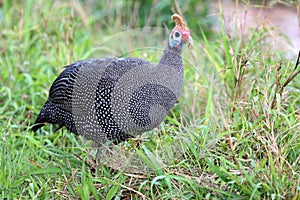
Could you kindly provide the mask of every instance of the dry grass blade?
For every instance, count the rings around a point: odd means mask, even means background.
[[[280,74],[281,69],[282,67],[282,63],[280,63],[276,70],[276,75],[277,73],[276,79],[276,83],[275,94],[277,93],[282,97],[283,92],[287,85],[299,75],[300,71],[300,68],[297,72],[297,70],[300,64],[300,51],[299,51],[295,65],[294,69],[292,71],[288,77],[286,79],[283,84],[280,83],[282,78],[282,74]],[[271,105],[271,109],[273,109],[276,107],[277,103],[276,99],[276,95],[274,95]]]
[[[118,185],[123,188],[130,191],[135,193],[139,195],[143,200],[146,199],[151,199],[140,192],[132,188],[119,183],[115,181],[110,180],[104,177],[103,179],[104,179],[114,184]]]

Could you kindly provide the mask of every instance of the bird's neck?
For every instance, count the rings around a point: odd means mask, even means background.
[[[179,50],[175,48],[171,47],[168,45],[167,45],[159,62],[160,65],[165,65],[169,67],[173,68],[178,71],[183,72],[183,66],[181,54],[181,50]]]

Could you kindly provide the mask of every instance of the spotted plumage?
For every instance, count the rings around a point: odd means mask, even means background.
[[[118,141],[123,141],[138,134],[152,129],[159,125],[176,102],[182,88],[183,82],[183,68],[182,59],[180,54],[183,43],[192,42],[189,32],[179,15],[173,15],[173,19],[177,24],[170,34],[167,46],[159,63],[155,64],[145,60],[137,58],[114,58],[90,59],[77,62],[66,67],[64,71],[56,78],[50,89],[49,97],[41,111],[32,129],[36,131],[46,123],[56,124],[60,127],[65,126],[69,131],[78,135],[82,135],[98,143],[102,143],[108,140]]]

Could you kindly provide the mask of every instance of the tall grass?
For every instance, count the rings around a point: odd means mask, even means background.
[[[201,22],[196,10],[208,3],[194,1],[169,5],[168,1],[148,1],[144,6],[141,1],[125,2],[99,2],[89,1],[85,3],[77,1],[31,1],[21,2],[8,0],[0,2],[0,66],[1,70],[0,89],[0,198],[5,199],[149,199],[298,199],[300,195],[300,156],[300,96],[299,61],[296,54],[293,59],[285,59],[283,52],[272,50],[267,41],[273,30],[262,25],[241,36],[239,26],[232,32],[227,28],[223,18],[221,4],[219,18],[209,19],[205,16],[207,10],[203,11],[205,22]],[[185,85],[178,104],[159,127],[137,138],[112,147],[104,147],[98,151],[92,147],[92,143],[76,137],[64,130],[55,133],[51,125],[34,134],[29,130],[46,99],[51,83],[66,65],[81,59],[101,56],[120,47],[131,56],[142,57],[157,63],[161,50],[156,49],[129,51],[132,47],[139,46],[140,37],[128,41],[118,40],[118,46],[110,42],[110,36],[127,29],[147,26],[172,27],[168,17],[176,10],[184,14],[196,42],[192,50],[185,49],[183,53],[185,64]],[[163,45],[166,36],[163,31],[152,37],[153,43]],[[212,20],[219,20],[221,32],[213,34],[209,28]]]

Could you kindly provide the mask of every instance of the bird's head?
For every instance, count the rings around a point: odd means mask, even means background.
[[[188,47],[193,44],[193,41],[190,35],[190,31],[187,27],[183,19],[178,14],[174,14],[171,18],[176,24],[176,25],[171,32],[169,36],[169,46],[175,48],[179,50],[181,50],[183,44],[185,43],[189,43]]]

